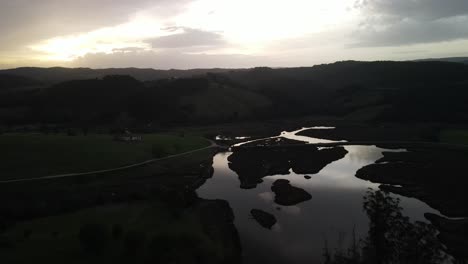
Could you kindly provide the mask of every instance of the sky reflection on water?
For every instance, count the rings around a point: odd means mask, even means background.
[[[233,153],[228,152],[216,154],[213,161],[214,173],[213,177],[197,190],[199,197],[209,199],[222,199],[228,201],[235,214],[235,223],[240,235],[246,264],[261,261],[270,261],[270,263],[321,263],[324,244],[326,239],[331,249],[338,246],[339,237],[344,237],[342,247],[346,248],[354,227],[358,237],[365,237],[368,227],[368,219],[362,208],[362,198],[368,188],[376,189],[379,185],[354,177],[356,171],[364,166],[371,164],[382,157],[382,151],[400,151],[383,149],[372,146],[345,146],[348,153],[343,159],[330,163],[317,174],[307,174],[311,179],[305,179],[303,174],[297,174],[291,171],[288,175],[267,176],[253,189],[241,189],[238,175],[229,168],[227,157]],[[276,179],[288,179],[292,185],[303,189],[312,195],[312,199],[292,206],[281,206],[274,203],[275,194],[270,189]],[[419,200],[393,195],[402,199],[401,204],[404,209],[404,214],[415,220],[424,220],[423,214],[427,212],[437,212]],[[261,227],[250,215],[250,209],[260,209],[275,215],[278,223],[270,230]]]

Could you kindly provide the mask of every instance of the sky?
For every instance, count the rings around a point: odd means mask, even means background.
[[[344,60],[409,60],[425,58],[468,56],[468,0],[144,0],[0,0],[0,69],[27,66],[50,67],[54,66],[104,68],[115,67],[130,67],[168,69],[209,68],[239,68],[263,66],[276,67],[308,66]]]

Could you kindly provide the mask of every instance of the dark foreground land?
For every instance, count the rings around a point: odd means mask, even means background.
[[[213,148],[163,162],[151,164],[132,169],[103,174],[28,182],[0,184],[0,195],[2,200],[7,202],[1,204],[0,231],[0,254],[6,263],[172,263],[238,263],[240,259],[240,246],[236,229],[233,224],[234,217],[228,204],[223,201],[207,201],[198,198],[194,190],[210,177],[212,172],[212,154],[217,150]]]
[[[188,155],[125,170],[63,178],[0,184],[0,199],[9,203],[1,203],[1,217],[0,254],[9,263],[29,263],[35,261],[54,263],[144,263],[151,261],[186,263],[239,263],[241,259],[240,241],[233,223],[234,217],[229,205],[223,201],[207,201],[198,198],[195,192],[213,173],[212,158],[219,147],[215,146]],[[359,170],[356,177],[382,184],[380,188],[384,191],[420,199],[447,216],[466,219],[468,213],[464,205],[468,202],[466,194],[467,181],[463,175],[468,157],[463,141],[458,140],[465,130],[431,124],[413,126],[393,124],[380,125],[351,123],[337,120],[315,121],[311,118],[299,120],[308,125],[318,124],[338,127],[333,130],[305,130],[300,134],[332,140],[345,140],[349,143],[366,139],[373,141],[386,142],[382,147],[398,149],[405,148],[408,152],[387,152],[381,160]],[[333,147],[321,148],[292,140],[259,140],[236,150],[229,158],[229,167],[238,174],[241,188],[254,188],[267,175],[288,174],[290,170],[300,174],[315,174],[332,162],[343,158],[348,152],[338,143]],[[239,141],[278,135],[282,126],[291,131],[299,128],[296,120],[274,120],[264,123],[248,123],[213,126],[174,128],[166,132],[174,136],[163,136],[166,145],[163,149],[139,145],[123,145],[126,157],[132,157],[128,148],[141,151],[150,157],[168,155],[176,151],[204,148],[208,142],[200,137],[226,133],[231,140],[220,140],[219,144],[231,144]],[[425,217],[434,225],[449,253],[459,259],[466,259],[467,220],[451,220],[439,215],[429,214]],[[292,205],[314,198],[309,194],[281,179],[272,186],[277,204]],[[251,215],[263,228],[272,229],[277,220],[273,216],[260,210],[252,210]],[[142,135],[151,138],[150,145],[156,145],[160,136]],[[34,134],[34,137],[53,139],[56,135]],[[416,229],[426,235],[433,227],[423,227],[428,229]],[[75,136],[58,136],[83,141]],[[249,139],[234,139],[241,136],[249,136]],[[456,142],[457,148],[446,148]],[[194,136],[182,135],[182,130]],[[414,143],[401,145],[401,141]],[[19,179],[26,176],[18,174]]]
[[[190,263],[196,258],[204,263],[236,263],[240,261],[241,251],[236,229],[233,224],[233,214],[227,203],[222,201],[207,201],[197,198],[194,190],[213,174],[212,158],[217,146],[187,155],[126,170],[75,177],[0,184],[0,199],[9,203],[1,203],[1,218],[0,253],[12,263],[30,263],[33,259],[53,263],[98,263],[107,262],[130,263],[158,260],[174,260],[178,263]],[[165,132],[172,135],[142,135],[150,140],[140,144],[101,141],[104,135],[75,136],[35,134],[15,134],[14,138],[22,137],[49,142],[56,137],[65,141],[72,150],[71,143],[88,139],[90,143],[81,146],[86,150],[90,145],[99,150],[99,144],[116,145],[111,149],[122,148],[121,155],[133,159],[143,152],[143,159],[206,147],[207,141],[200,136],[226,135],[234,140],[221,140],[219,144],[230,144],[251,139],[279,135],[282,127],[290,131],[300,128],[303,124],[312,126],[317,124],[338,127],[332,130],[304,130],[301,135],[333,140],[359,141],[363,140],[387,142],[383,147],[399,149],[406,148],[407,152],[387,152],[381,160],[358,171],[356,177],[382,184],[382,190],[422,200],[445,215],[465,218],[468,214],[464,205],[468,202],[466,192],[467,181],[463,175],[468,157],[461,138],[465,130],[433,124],[412,126],[393,124],[375,125],[336,120],[318,120],[303,118],[295,120],[273,120],[262,123],[227,124],[216,126],[174,128]],[[290,169],[297,173],[313,175],[332,162],[344,157],[348,152],[338,144],[328,148],[320,148],[297,141],[284,139],[255,141],[235,151],[229,158],[229,167],[238,174],[241,188],[254,188],[266,175],[289,174]],[[467,240],[465,220],[450,220],[437,215],[426,215],[440,233],[439,237],[449,249],[451,254],[462,259],[467,257],[464,251]],[[312,198],[309,194],[283,180],[275,183],[272,189],[279,204],[292,205]],[[277,220],[262,211],[252,210],[252,217],[264,227],[271,229]],[[401,141],[430,143],[429,147],[407,144],[401,145]],[[461,148],[447,149],[445,145],[457,143]],[[77,160],[77,164],[88,164],[90,159],[86,156],[84,160]],[[23,171],[34,171],[34,163],[30,163]],[[154,149],[162,137],[165,147]],[[184,254],[179,254],[167,249],[168,245]],[[37,150],[28,154],[40,153],[40,145],[36,145]],[[30,174],[26,173],[17,175],[20,179]],[[241,136],[249,136],[249,139],[234,139]],[[10,134],[3,134],[3,139],[10,138]],[[79,151],[72,154],[79,158]],[[89,241],[100,241],[98,245]]]
[[[82,173],[123,167],[168,155],[175,155],[209,146],[211,142],[199,136],[185,136],[165,134],[148,134],[140,135],[142,140],[133,142],[124,142],[114,139],[113,135],[96,133],[90,134],[68,135],[64,133],[6,133],[0,136],[0,144],[2,148],[0,169],[2,173],[0,181],[31,178],[74,173]]]
[[[381,190],[419,199],[447,216],[464,218],[455,220],[436,215],[427,215],[453,256],[466,260],[467,234],[467,172],[468,118],[468,65],[442,62],[362,62],[348,61],[302,68],[224,70],[162,71],[127,69],[94,70],[53,68],[49,69],[25,68],[0,71],[0,181],[109,169],[207,147],[219,134],[223,137],[217,143],[226,147],[241,141],[276,136],[283,132],[316,125],[337,127],[332,130],[304,130],[299,135],[331,140],[344,140],[394,149],[404,148],[409,152],[385,153],[381,160],[358,171],[357,177],[381,184]],[[241,252],[231,210],[226,202],[200,200],[193,191],[212,175],[213,147],[188,155],[129,169],[72,177],[0,183],[0,261],[7,263],[159,263],[236,263],[240,261]],[[293,172],[313,175],[332,162],[343,158],[348,152],[338,143],[323,149],[292,140],[267,139],[236,149],[229,159],[229,168],[238,174],[241,188],[254,188],[267,176]],[[273,190],[284,205],[311,199],[307,194],[285,182],[278,182]],[[263,211],[251,211],[252,216],[265,228],[273,228],[276,220]],[[117,142],[112,139],[127,130],[143,136],[143,142]],[[398,205],[382,192],[367,195],[371,201],[389,201],[390,212],[399,214]],[[412,244],[419,233],[409,233],[408,244]],[[395,222],[408,229],[415,227],[402,220]],[[366,207],[370,215],[380,208]]]

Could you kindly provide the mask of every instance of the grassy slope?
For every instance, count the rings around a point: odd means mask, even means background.
[[[110,231],[113,225],[118,225],[122,227],[124,236],[128,231],[140,232],[144,235],[147,241],[158,234],[188,234],[195,237],[199,237],[205,248],[210,248],[216,256],[222,253],[222,249],[205,235],[197,211],[187,211],[178,217],[171,214],[170,210],[163,204],[156,202],[150,203],[143,202],[126,204],[105,206],[81,210],[77,212],[58,216],[53,216],[17,224],[14,228],[7,231],[3,236],[15,244],[14,248],[1,251],[2,259],[6,263],[29,263],[33,262],[48,263],[120,263],[123,252],[123,239],[110,238],[106,249],[101,256],[87,256],[82,252],[78,236],[81,225],[89,223],[97,223],[103,225]],[[32,232],[28,238],[24,236],[25,230]],[[137,256],[131,259],[130,263],[137,261],[139,257]]]
[[[56,174],[82,172],[103,169],[107,169],[136,163],[152,158],[152,146],[156,144],[165,146],[174,153],[180,153],[210,145],[208,141],[200,137],[187,136],[183,137],[168,135],[143,135],[143,142],[135,143],[118,142],[113,140],[112,136],[104,135],[75,136],[30,134],[5,134],[0,136],[0,146],[1,150],[0,159],[0,171],[2,171],[2,179],[35,177]]]
[[[206,89],[201,92],[194,95],[182,97],[180,101],[181,105],[190,104],[195,106],[194,116],[198,118],[211,118],[230,117],[237,113],[239,117],[243,117],[255,114],[256,110],[261,110],[271,106],[271,102],[268,98],[250,91],[237,88],[233,88],[225,85],[222,86],[212,85],[207,89]]]

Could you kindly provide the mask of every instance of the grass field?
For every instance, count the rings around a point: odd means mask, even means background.
[[[31,221],[20,223],[3,234],[3,239],[14,245],[14,247],[1,249],[2,263],[123,263],[137,263],[144,262],[138,258],[144,257],[144,252],[153,237],[163,234],[169,234],[175,237],[179,235],[187,235],[198,240],[200,246],[211,252],[214,258],[224,252],[218,241],[213,241],[204,234],[203,227],[200,221],[198,210],[187,210],[176,216],[163,204],[156,202],[141,202],[116,205],[102,206],[83,210],[73,213],[57,216],[52,216]],[[89,255],[84,252],[79,238],[80,228],[89,223],[100,225],[108,233],[103,252],[97,255]],[[126,237],[132,233],[137,234],[135,244],[142,253],[132,254],[130,261],[125,261]],[[119,226],[121,233],[117,238],[113,233],[114,226]]]
[[[439,138],[440,142],[455,144],[467,144],[468,146],[468,130],[443,130],[440,134]]]
[[[150,159],[154,157],[154,145],[163,150],[163,155],[180,153],[208,146],[209,142],[201,137],[189,136],[182,137],[171,135],[150,134],[144,135],[142,142],[124,142],[114,141],[112,136],[95,134],[84,136],[29,134],[6,134],[0,135],[0,169],[1,173],[0,180],[36,177],[59,174],[83,172],[104,169],[108,169],[140,162]],[[163,156],[159,152],[157,156]]]

